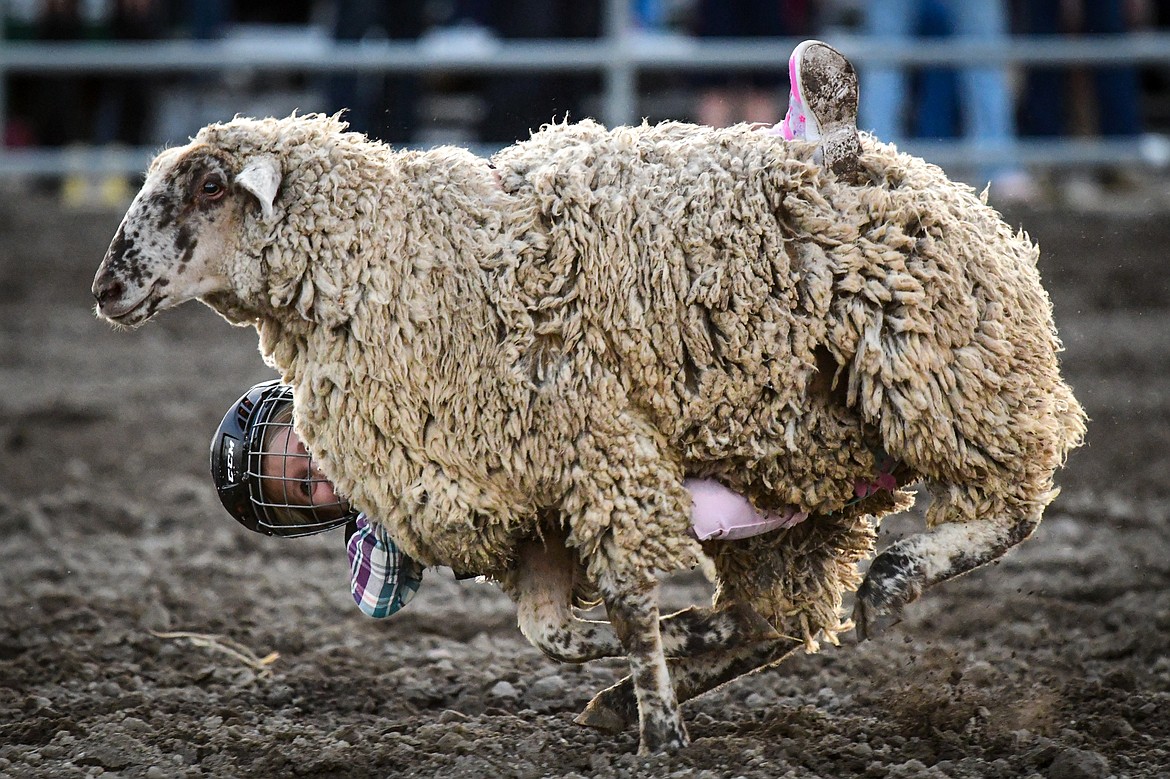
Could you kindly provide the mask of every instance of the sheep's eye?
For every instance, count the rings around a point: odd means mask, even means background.
[[[209,177],[202,182],[199,188],[199,194],[204,198],[210,200],[216,200],[223,196],[226,191],[221,181],[213,177]]]

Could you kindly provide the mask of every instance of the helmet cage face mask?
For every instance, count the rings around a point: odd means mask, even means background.
[[[313,504],[311,500],[319,484],[328,481],[316,472],[310,454],[301,446],[294,449],[287,442],[296,439],[292,424],[292,388],[275,380],[256,385],[229,410],[211,443],[211,470],[221,501],[230,514],[250,530],[268,535],[295,537],[316,534],[344,525],[357,515],[340,496],[331,502]]]

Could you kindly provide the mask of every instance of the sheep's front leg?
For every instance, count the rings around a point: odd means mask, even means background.
[[[611,623],[625,650],[631,669],[631,676],[637,702],[640,726],[640,754],[677,750],[689,744],[663,650],[658,619],[658,588],[656,583],[649,587],[635,588],[616,586],[612,583],[602,583],[602,594]]]

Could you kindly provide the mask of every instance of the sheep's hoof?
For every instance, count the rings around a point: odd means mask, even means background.
[[[627,678],[597,694],[574,720],[576,724],[600,730],[614,734],[623,732],[638,719],[636,699],[630,680]]]
[[[863,601],[860,594],[854,606],[852,617],[855,627],[856,638],[860,642],[874,638],[901,621],[900,609],[894,613],[886,613],[878,611],[875,607]]]
[[[641,734],[638,753],[640,756],[675,753],[689,745],[689,738],[685,728],[679,720],[672,723],[663,722],[659,723],[659,727],[644,727]]]
[[[920,566],[914,558],[906,554],[885,552],[875,559],[857,592],[853,613],[856,634],[859,641],[868,640],[901,621],[902,608],[919,596],[924,588],[924,578]]]

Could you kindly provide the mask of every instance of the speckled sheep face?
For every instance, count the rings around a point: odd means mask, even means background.
[[[153,161],[144,185],[127,212],[99,268],[92,286],[99,315],[119,325],[137,326],[161,311],[191,299],[230,290],[225,260],[234,252],[245,210],[258,208],[254,194],[235,185],[236,173],[227,157],[202,143],[165,151]]]

